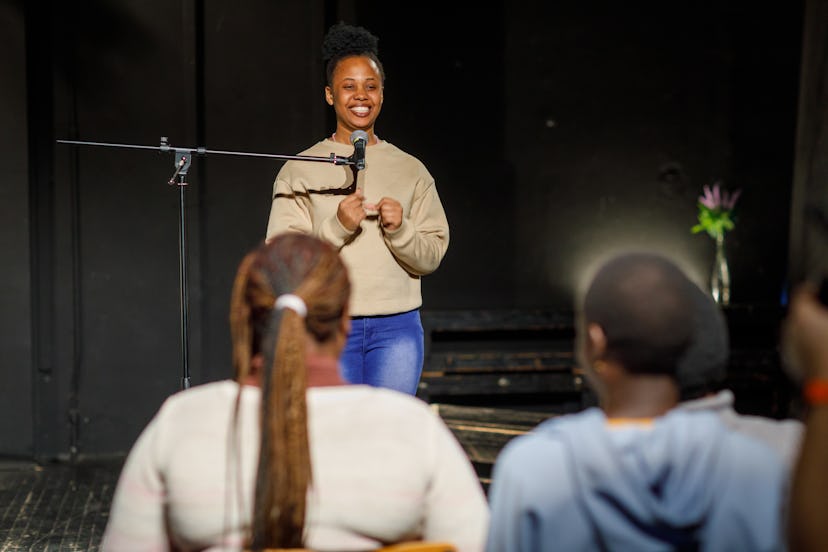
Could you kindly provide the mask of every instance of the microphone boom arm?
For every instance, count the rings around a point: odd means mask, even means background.
[[[202,147],[174,147],[169,144],[166,137],[161,137],[160,146],[153,146],[84,141],[66,140],[57,140],[58,143],[77,145],[83,145],[138,149],[145,149],[158,150],[162,152],[172,152],[176,154],[176,167],[179,167],[182,158],[186,156],[187,160],[193,155],[213,154],[293,160],[327,162],[337,165],[352,165],[357,162],[352,157],[342,157],[331,153],[329,157],[298,155],[290,155],[263,153],[220,150],[213,150]],[[186,174],[190,162],[186,160],[187,167],[179,169],[176,174]]]
[[[166,153],[171,152],[175,154],[175,171],[168,182],[169,185],[178,185],[179,197],[179,269],[181,344],[182,375],[181,384],[183,389],[190,388],[189,355],[189,306],[187,257],[187,234],[185,201],[184,197],[187,184],[185,177],[191,164],[192,155],[211,154],[321,162],[354,166],[360,161],[356,153],[348,157],[341,157],[331,153],[329,157],[298,155],[287,155],[217,150],[211,150],[204,147],[172,147],[169,143],[167,137],[161,137],[159,146],[67,140],[55,140],[60,144],[155,150]]]

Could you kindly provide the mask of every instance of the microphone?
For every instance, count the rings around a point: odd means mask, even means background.
[[[354,154],[352,155],[352,159],[358,171],[365,169],[365,149],[367,144],[368,136],[367,132],[360,130],[355,130],[350,136],[350,141],[354,146]]]

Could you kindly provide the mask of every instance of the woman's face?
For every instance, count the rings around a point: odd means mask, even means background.
[[[334,70],[331,85],[325,88],[326,102],[334,107],[337,120],[337,128],[350,133],[356,130],[371,130],[381,110],[383,99],[383,85],[379,71],[375,62],[366,56],[352,56],[340,60]]]

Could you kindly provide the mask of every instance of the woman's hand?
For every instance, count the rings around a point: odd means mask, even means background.
[[[379,217],[380,223],[385,230],[393,232],[401,226],[403,213],[402,206],[396,199],[384,197],[376,204],[375,208]]]
[[[355,232],[366,216],[366,212],[363,206],[364,197],[361,189],[357,188],[355,193],[348,195],[339,203],[337,211],[337,217],[342,226],[351,232]]]

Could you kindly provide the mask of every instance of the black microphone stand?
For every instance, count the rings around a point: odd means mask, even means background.
[[[183,390],[190,387],[190,379],[188,349],[189,338],[188,333],[189,324],[188,309],[189,300],[188,285],[186,216],[185,203],[186,177],[194,154],[201,155],[212,154],[321,162],[327,162],[336,165],[356,165],[355,155],[348,157],[341,157],[331,153],[329,157],[290,155],[214,150],[203,147],[171,147],[166,137],[161,137],[159,146],[154,146],[66,140],[57,140],[58,143],[76,145],[100,146],[133,149],[150,149],[162,152],[171,152],[175,154],[175,171],[166,184],[177,185],[179,193],[179,266],[180,306],[181,359],[183,371],[181,385]]]

